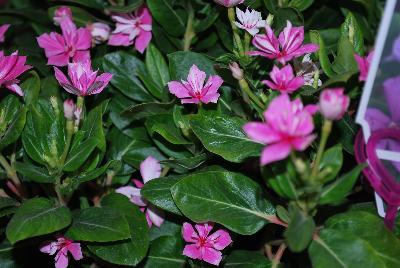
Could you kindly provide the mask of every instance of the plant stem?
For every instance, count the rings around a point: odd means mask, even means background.
[[[234,22],[235,22],[235,11],[233,7],[229,7],[231,8],[228,8],[228,17],[231,24],[232,29],[233,33],[234,42],[238,50],[238,52],[240,56],[244,56],[244,51],[241,40],[238,33],[238,30]]]
[[[283,245],[282,243],[278,249],[277,253],[275,255],[274,259],[272,260],[272,264],[271,268],[277,268],[280,263],[280,261],[287,246],[283,242]]]
[[[314,75],[313,87],[316,89],[318,88],[319,76],[319,70],[317,70]]]
[[[253,102],[261,109],[263,109],[265,108],[263,104],[260,100],[251,90],[246,80],[245,79],[241,79],[240,81],[239,79],[239,84],[243,92],[248,95]]]
[[[61,166],[65,165],[64,164],[69,151],[72,139],[72,137],[74,133],[74,125],[73,120],[67,120],[66,125],[67,134],[66,141],[66,145],[65,145],[63,153],[61,157]]]
[[[15,186],[22,198],[26,196],[26,194],[25,190],[19,179],[15,169],[10,165],[5,157],[0,153],[0,164],[2,165],[6,172],[8,177],[9,177]]]
[[[245,43],[244,47],[245,51],[244,53],[246,56],[248,51],[249,53],[250,48],[251,36],[246,30],[245,34],[244,43]]]
[[[66,203],[63,196],[60,191],[61,183],[61,176],[59,175],[57,175],[55,179],[55,182],[54,189],[56,193],[57,197],[58,200],[61,205],[66,205]]]
[[[194,12],[194,11],[190,2],[189,1],[187,6],[188,14],[188,18],[185,32],[184,36],[183,45],[183,50],[185,51],[189,51],[190,49],[191,43],[196,34],[193,28]]]
[[[265,216],[263,217],[271,223],[282,226],[286,228],[288,227],[288,224],[282,221],[275,215],[267,215],[269,216]]]
[[[311,174],[311,178],[313,179],[317,176],[319,169],[319,165],[323,155],[326,145],[327,141],[332,129],[332,121],[325,119],[324,122],[322,129],[321,137],[317,153],[317,155],[314,162],[313,167]]]

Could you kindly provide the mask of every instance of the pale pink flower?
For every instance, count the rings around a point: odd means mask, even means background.
[[[76,108],[76,106],[73,100],[71,99],[66,99],[63,104],[64,112],[64,117],[69,120],[72,120],[74,117],[74,112]]]
[[[114,46],[129,46],[134,44],[136,49],[141,53],[143,53],[149,44],[152,38],[152,18],[147,6],[143,6],[133,13],[125,13],[112,16],[112,18],[116,23],[116,29],[112,33],[109,39],[108,44]]]
[[[74,62],[82,62],[86,61],[90,59],[90,54],[89,50],[91,46],[91,35],[90,31],[86,28],[80,28],[76,30],[72,29],[67,29],[62,27],[62,35],[58,33],[52,32],[49,34],[45,33],[38,37],[37,39],[39,46],[45,50],[46,57],[48,58],[48,65],[62,66],[66,66],[71,60]]]
[[[149,156],[140,164],[140,172],[143,180],[143,184],[141,181],[134,179],[133,181],[136,187],[130,186],[126,186],[116,189],[116,192],[124,195],[128,197],[131,202],[141,207],[141,211],[145,213],[149,228],[154,224],[155,226],[160,227],[164,221],[164,213],[159,209],[142,198],[140,189],[149,181],[160,177],[161,173],[161,166],[159,162],[153,157]]]
[[[0,26],[0,42],[4,42],[5,38],[5,33],[8,29],[10,26],[10,24],[4,24]]]
[[[222,259],[222,255],[221,251],[232,243],[232,240],[229,234],[226,230],[218,230],[212,234],[210,234],[214,224],[210,223],[196,224],[194,229],[192,225],[185,222],[182,229],[182,235],[185,241],[192,244],[186,245],[182,254],[193,259],[202,260],[213,265],[218,266]]]
[[[304,85],[305,81],[304,81],[303,77],[295,77],[291,65],[287,65],[280,69],[276,66],[274,66],[272,71],[270,72],[270,76],[272,81],[266,80],[265,80],[261,82],[265,84],[271,89],[280,91],[282,93],[291,93],[293,92]]]
[[[265,122],[252,122],[245,124],[243,128],[249,138],[253,140],[267,145],[262,152],[261,159],[261,164],[264,165],[277,161],[285,159],[289,155],[292,150],[301,151],[305,150],[311,143],[315,137],[312,133],[314,129],[312,114],[317,111],[317,107],[313,105],[303,106],[302,102],[298,99],[291,101],[287,94],[282,94],[274,99],[270,104],[267,110],[264,112]]]
[[[168,83],[170,93],[181,99],[181,104],[188,103],[194,103],[196,104],[201,102],[206,104],[210,102],[215,103],[217,102],[220,95],[217,91],[219,89],[223,82],[222,78],[217,75],[211,75],[205,84],[206,73],[198,69],[197,65],[193,65],[190,70],[186,81],[172,81]]]
[[[64,30],[70,31],[74,31],[76,30],[76,26],[73,21],[72,18],[72,12],[70,8],[65,6],[62,6],[55,10],[54,16],[53,19],[54,24],[61,27]]]
[[[23,73],[33,67],[29,65],[25,65],[27,57],[25,56],[19,56],[17,51],[13,53],[9,56],[5,56],[3,51],[0,51],[0,86],[5,87],[18,95],[23,96],[24,94],[22,90],[18,84],[20,80],[16,79]]]
[[[107,24],[99,22],[98,22],[88,25],[88,29],[91,31],[92,39],[95,44],[99,44],[104,42],[108,40],[109,38],[111,29],[110,28]]]
[[[233,62],[229,64],[229,69],[231,70],[232,74],[233,77],[238,80],[242,80],[244,78],[244,74],[242,69],[240,67],[238,63],[234,62]]]
[[[70,80],[56,67],[54,67],[55,72],[55,76],[60,85],[68,92],[75,95],[80,96],[84,96],[97,94],[101,92],[108,84],[112,78],[113,75],[110,73],[104,73],[98,76],[97,71],[93,71],[92,69],[90,60],[86,60],[88,61],[82,62],[68,63],[68,73]]]
[[[366,57],[362,57],[356,54],[354,56],[359,68],[360,73],[359,78],[360,81],[366,81],[368,74],[369,69],[373,58],[374,53],[372,50]]]
[[[68,263],[69,261],[68,256],[68,252],[70,252],[72,256],[75,260],[81,260],[83,257],[80,244],[73,241],[62,236],[58,236],[56,241],[51,242],[49,241],[40,247],[40,251],[47,254],[52,255],[56,254],[55,259],[55,268],[64,268],[68,267]]]
[[[303,45],[304,37],[304,27],[292,27],[291,21],[287,21],[287,25],[279,35],[279,40],[275,35],[273,31],[269,25],[266,25],[266,34],[257,34],[252,41],[253,45],[260,51],[252,51],[248,53],[254,57],[258,55],[266,57],[270,59],[277,59],[280,63],[284,64],[294,58],[299,57],[305,54],[314,52],[318,50],[319,46],[315,44],[309,44]]]
[[[319,107],[320,112],[327,120],[340,120],[348,109],[350,102],[350,98],[344,94],[344,88],[336,88],[332,89],[324,89],[320,96]]]
[[[236,14],[239,21],[240,22],[234,22],[235,24],[238,28],[246,30],[247,32],[253,36],[259,32],[259,28],[261,28],[266,27],[267,24],[265,20],[262,19],[261,13],[254,10],[249,11],[248,7],[245,12],[242,11],[238,8],[236,8]]]
[[[244,0],[214,0],[215,3],[222,5],[226,7],[232,7],[240,4],[244,2]]]

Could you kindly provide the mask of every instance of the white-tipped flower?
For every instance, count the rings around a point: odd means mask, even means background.
[[[92,39],[95,44],[99,44],[104,42],[108,40],[110,35],[111,30],[109,26],[108,25],[104,23],[97,22],[88,26],[88,27],[91,32]]]
[[[255,10],[251,10],[251,11],[247,8],[245,12],[242,11],[238,8],[236,8],[236,12],[239,22],[235,22],[235,25],[239,28],[246,30],[247,32],[253,36],[257,34],[259,32],[259,28],[263,28],[267,25],[266,21],[262,19],[261,13]]]

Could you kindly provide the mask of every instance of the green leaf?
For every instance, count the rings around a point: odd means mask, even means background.
[[[326,175],[322,178],[324,182],[330,181],[331,180],[335,178],[341,169],[342,168],[343,160],[342,146],[339,144],[332,147],[325,151],[322,157],[319,167],[320,170],[326,172]]]
[[[32,159],[41,164],[46,164],[52,168],[58,167],[60,158],[65,146],[66,135],[65,132],[65,120],[62,108],[61,100],[55,97],[50,97],[50,99],[39,99],[35,106],[31,106],[31,110],[28,112],[26,124],[22,134],[22,140],[25,150]]]
[[[294,252],[300,252],[307,248],[312,239],[313,233],[316,227],[313,218],[304,214],[299,208],[295,207],[290,207],[289,212],[290,218],[288,227],[285,232],[284,235],[286,239],[288,245],[290,249]]]
[[[291,161],[287,160],[288,161],[283,161],[269,165],[263,167],[264,172],[263,173],[264,179],[271,188],[279,195],[287,199],[293,199],[291,200],[297,199],[296,185],[295,184],[297,178],[297,174],[294,166]]]
[[[17,203],[14,199],[6,197],[0,197],[0,209],[11,207],[14,207]]]
[[[9,95],[0,102],[0,151],[7,146],[15,142],[19,137],[25,125],[26,119],[26,107],[22,106],[17,96]]]
[[[193,64],[196,64],[197,67],[208,75],[215,75],[216,73],[214,69],[214,62],[202,54],[193,52],[188,52],[178,51],[180,52],[175,52],[168,55],[169,63],[169,67],[172,80],[178,80],[178,81],[182,80],[183,78],[186,82],[189,71]]]
[[[149,253],[144,268],[152,268],[156,267],[171,268],[175,268],[184,267],[186,262],[184,257],[182,253],[183,251],[183,245],[181,236],[179,234],[175,236],[163,236],[156,239],[152,241]]]
[[[113,242],[109,243],[95,244],[88,245],[89,250],[97,256],[102,259],[113,264],[135,266],[145,257],[149,246],[149,237],[147,223],[145,216],[139,209],[139,208],[130,202],[128,198],[120,194],[110,194],[102,199],[101,204],[104,207],[110,207],[122,213],[129,223],[130,235],[130,239],[123,241]]]
[[[182,214],[176,205],[171,194],[171,188],[178,182],[182,179],[183,176],[168,176],[170,177],[165,177],[148,181],[141,190],[141,193],[146,200],[158,207],[164,210],[171,212],[175,214],[182,215]]]
[[[169,68],[164,57],[161,53],[154,45],[150,44],[147,48],[145,61],[147,70],[149,74],[152,79],[163,92],[168,93],[165,89],[165,87],[170,80]]]
[[[228,256],[223,267],[228,268],[268,268],[272,267],[272,263],[261,253],[258,251],[239,250],[235,250]]]
[[[147,4],[150,10],[153,17],[169,34],[177,37],[182,35],[185,31],[186,23],[180,14],[178,14],[177,9],[173,6],[171,1],[167,0],[146,0]]]
[[[338,179],[334,182],[324,187],[321,194],[319,204],[333,204],[338,203],[344,199],[345,199],[356,183],[359,176],[361,172],[365,167],[364,165],[359,165]]]
[[[132,55],[122,51],[106,54],[103,58],[103,67],[104,71],[109,72],[113,74],[113,78],[110,83],[119,90],[125,95],[134,100],[143,102],[147,102],[153,100],[153,97],[149,94],[147,90],[143,85],[141,81],[136,77],[136,73],[138,70],[142,70],[142,73],[145,73],[145,67],[143,63],[138,59]]]
[[[337,56],[336,56],[335,60],[332,65],[332,70],[337,74],[343,74],[351,72],[354,72],[358,71],[358,66],[355,60],[354,55],[354,49],[352,44],[346,36],[342,35],[340,39],[339,39]]]
[[[270,203],[263,198],[262,191],[259,185],[247,177],[240,174],[224,171],[210,171],[208,172],[196,173],[188,175],[177,183],[170,189],[175,203],[183,214],[195,222],[201,222],[210,221],[220,223],[231,230],[240,234],[249,235],[254,234],[266,224],[268,216],[274,214],[274,209]]]
[[[274,25],[274,29],[276,29],[279,31],[286,27],[288,19],[294,26],[299,26],[304,25],[304,19],[302,14],[296,8],[288,7],[284,7],[282,8],[278,8],[274,14],[274,19],[273,23]]]
[[[349,39],[354,48],[354,50],[357,54],[362,55],[364,54],[364,39],[362,31],[353,13],[349,12],[348,13],[344,23],[342,24],[341,29],[341,34]]]
[[[35,71],[30,71],[32,72],[29,72],[30,77],[25,80],[20,86],[23,89],[24,93],[24,98],[26,105],[30,105],[35,103],[37,100],[39,96],[41,83],[40,84],[40,79],[38,75]]]
[[[85,162],[96,147],[98,143],[98,139],[94,138],[88,138],[88,139],[79,144],[79,146],[73,147],[69,153],[63,168],[64,171],[74,171],[77,169]]]
[[[303,11],[310,7],[313,4],[314,0],[291,0],[289,4],[289,7],[293,7],[300,11]]]
[[[309,248],[309,253],[313,267],[319,268],[326,267],[337,267],[356,268],[360,267],[371,268],[384,268],[399,267],[400,261],[398,257],[400,253],[400,241],[386,227],[380,218],[367,212],[359,211],[354,211],[337,215],[328,220],[325,227],[314,240]]]
[[[85,118],[81,130],[84,134],[84,138],[87,139],[91,138],[95,139],[97,143],[97,147],[102,151],[106,151],[106,141],[104,132],[103,127],[103,122],[102,118],[105,111],[104,107],[107,103],[107,100],[101,104],[97,106],[88,113],[87,118]],[[87,148],[90,149],[93,145],[93,141],[87,143]],[[81,146],[81,144],[72,144],[72,147]]]
[[[136,10],[141,6],[143,5],[144,0],[130,0],[127,5],[119,6],[113,6],[107,7],[107,10],[118,13],[128,13],[132,12]]]
[[[170,112],[173,105],[173,103],[164,103],[150,102],[152,103],[148,103],[136,104],[127,108],[126,110],[122,112],[122,114],[127,115],[133,120],[140,120],[153,115],[156,115]]]
[[[169,159],[161,161],[161,164],[175,169],[178,171],[181,171],[186,172],[190,170],[195,169],[199,167],[205,162],[206,162],[208,158],[207,154],[203,153],[204,154],[197,155],[192,157],[180,159]]]
[[[330,62],[323,38],[321,36],[319,31],[313,30],[311,31],[310,32],[310,38],[311,42],[319,45],[319,49],[316,53],[318,56],[321,67],[325,74],[329,77],[334,77],[335,73],[332,69],[331,62]]]
[[[160,114],[154,116],[148,117],[145,123],[145,125],[148,131],[150,136],[153,136],[156,132],[164,138],[164,139],[173,144],[180,145],[187,145],[192,143],[187,141],[181,133],[180,129],[175,126],[174,121],[172,114]]]
[[[130,232],[128,223],[123,214],[114,209],[108,208],[90,207],[79,211],[74,215],[73,222],[70,228],[66,231],[66,236],[74,240],[78,240],[94,242],[105,242],[116,241],[130,238]]]
[[[33,198],[23,203],[14,215],[9,223],[8,223],[6,231],[7,239],[13,244],[21,240],[58,231],[68,226],[71,222],[71,214],[68,208],[61,206],[54,206],[53,202],[45,198]]]
[[[207,150],[222,157],[228,161],[240,163],[247,158],[255,156],[259,156],[261,150],[263,146],[262,144],[256,143],[247,137],[242,128],[245,123],[241,118],[224,116],[213,113],[204,113],[202,114],[195,115],[190,119],[190,124],[194,133],[200,140]]]
[[[50,175],[48,171],[44,168],[36,166],[30,163],[20,162],[15,162],[15,166],[18,173],[22,174],[23,176],[27,178],[31,181],[41,183],[54,183],[55,179],[55,177]]]

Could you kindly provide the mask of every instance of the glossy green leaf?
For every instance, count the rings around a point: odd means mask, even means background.
[[[148,103],[136,104],[129,107],[124,111],[123,110],[123,114],[131,117],[131,119],[139,120],[154,115],[162,114],[170,112],[173,105],[173,103],[164,103],[150,102],[152,103]]]
[[[95,138],[89,138],[81,143],[77,146],[72,148],[68,155],[65,163],[63,169],[65,171],[73,171],[77,169],[85,162],[96,147],[99,141]]]
[[[322,157],[319,167],[319,169],[325,173],[326,171],[326,175],[322,178],[324,182],[330,181],[331,180],[335,178],[341,169],[342,168],[343,160],[342,146],[339,144],[337,145],[332,147],[325,151]]]
[[[295,207],[289,207],[289,224],[284,234],[288,245],[290,249],[294,252],[300,252],[307,248],[312,239],[313,234],[316,226],[315,225],[313,218],[309,216],[304,214],[299,208]]]
[[[161,114],[149,117],[148,117],[145,123],[145,125],[148,131],[150,136],[152,136],[156,133],[162,136],[164,139],[173,144],[180,145],[186,145],[191,144],[182,134],[179,128],[175,126],[172,114]]]
[[[319,45],[319,49],[317,53],[321,67],[325,74],[329,77],[334,77],[335,73],[332,69],[331,63],[329,59],[327,50],[326,50],[324,41],[319,31],[313,30],[311,31],[310,32],[310,38],[311,42]]]
[[[171,77],[171,79],[181,81],[183,78],[186,82],[189,71],[193,64],[196,64],[197,67],[208,75],[215,75],[216,73],[214,69],[214,62],[202,54],[193,52],[188,52],[178,51],[180,52],[175,52],[168,55],[169,62],[169,66]]]
[[[182,213],[190,219],[196,222],[201,222],[210,221],[219,223],[237,233],[247,235],[254,234],[266,224],[268,216],[272,215],[275,211],[271,204],[263,198],[261,187],[246,176],[236,173],[220,171],[210,171],[208,172],[195,173],[187,176],[172,187],[171,192],[175,203]]]
[[[151,268],[156,267],[175,268],[184,267],[186,262],[185,260],[185,256],[182,255],[183,249],[183,243],[180,234],[174,236],[163,236],[156,239],[152,241],[149,253],[144,268]]]
[[[354,48],[354,50],[357,54],[362,55],[364,54],[364,39],[362,31],[353,13],[349,12],[348,13],[344,22],[341,27],[341,34],[347,37],[350,41]]]
[[[235,250],[228,256],[223,267],[228,268],[268,268],[272,267],[272,263],[261,253],[258,251],[239,250]]]
[[[160,89],[164,92],[168,94],[165,88],[167,84],[171,79],[170,78],[169,70],[168,66],[164,57],[161,53],[154,45],[150,44],[147,49],[146,52],[146,56],[145,61],[147,70],[150,76]]]
[[[355,60],[354,55],[355,52],[352,44],[348,38],[348,37],[345,36],[343,34],[339,40],[337,56],[336,56],[335,60],[332,65],[332,70],[337,74],[343,74],[351,72],[355,72],[358,70],[358,66]]]
[[[31,181],[41,183],[51,183],[55,182],[55,176],[50,175],[46,168],[35,166],[34,164],[22,162],[16,162],[15,165],[17,172],[25,177]]]
[[[21,83],[20,87],[23,89],[24,93],[24,98],[26,105],[30,105],[35,103],[37,100],[39,96],[41,83],[40,79],[38,75],[35,71],[33,71],[29,72],[30,77]]]
[[[74,215],[72,224],[66,233],[66,236],[74,240],[88,241],[93,242],[107,242],[127,239],[131,237],[128,222],[122,213],[114,209],[106,207],[101,208],[97,207],[90,207],[79,211]]]
[[[9,95],[0,102],[0,150],[11,144],[17,140],[22,132],[25,125],[26,119],[26,108],[21,105],[17,96]]]
[[[213,113],[204,113],[196,115],[191,118],[190,123],[193,131],[207,150],[222,157],[227,160],[233,162],[241,162],[247,158],[252,157],[259,156],[263,145],[253,141],[247,137],[242,128],[246,122],[238,117],[231,117],[220,115]]]
[[[68,208],[56,205],[51,201],[45,198],[34,198],[25,202],[21,205],[8,224],[6,232],[7,238],[12,244],[25,239],[58,231],[68,226],[71,222],[71,214]]]
[[[154,19],[170,34],[174,36],[179,36],[183,34],[186,26],[186,22],[179,12],[177,12],[177,8],[173,6],[173,2],[166,0],[147,0],[147,4],[149,8]]]
[[[87,116],[84,120],[84,122],[82,126],[81,131],[84,135],[84,139],[95,139],[97,143],[97,147],[102,151],[106,151],[106,141],[104,132],[103,127],[103,120],[102,118],[105,111],[105,106],[107,106],[107,100],[101,104],[97,106],[89,112]],[[93,141],[89,141],[91,142],[87,142],[87,148],[90,149],[93,145]],[[79,145],[77,144],[72,144],[72,148]]]

